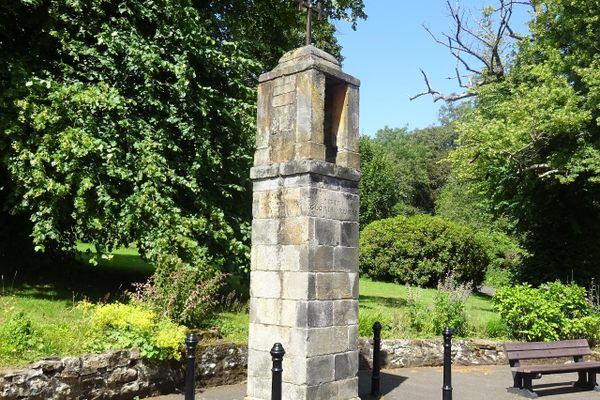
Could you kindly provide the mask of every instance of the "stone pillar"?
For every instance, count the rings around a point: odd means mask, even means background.
[[[282,342],[286,352],[283,364],[283,398],[287,400],[306,400],[358,399],[358,226],[360,162],[358,150],[358,80],[342,72],[339,63],[330,55],[312,46],[306,46],[283,55],[276,69],[260,76],[258,91],[258,123],[255,165],[251,172],[253,183],[253,209],[250,318],[247,400],[270,400],[271,376],[271,358],[269,352],[275,342]]]

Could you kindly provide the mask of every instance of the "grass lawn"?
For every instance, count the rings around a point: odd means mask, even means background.
[[[3,266],[0,270],[0,367],[24,365],[40,357],[51,355],[73,355],[81,353],[81,345],[82,337],[85,333],[86,323],[83,312],[75,307],[78,302],[85,299],[95,302],[109,302],[126,299],[124,290],[132,290],[132,282],[144,282],[152,272],[152,268],[142,260],[134,249],[117,249],[112,260],[101,260],[98,266],[91,265],[85,252],[88,247],[82,244],[79,249],[83,253],[75,260],[68,260],[49,266],[25,270],[12,266]],[[20,335],[33,336],[28,350],[21,352],[15,351],[10,342]],[[22,318],[17,318],[19,313],[23,313]]]
[[[362,336],[372,336],[372,326],[375,321],[387,321],[388,330],[382,330],[382,337],[387,338],[403,338],[414,337],[415,333],[408,328],[407,313],[408,298],[411,297],[428,308],[432,306],[436,290],[430,289],[410,288],[406,286],[392,283],[377,282],[361,278],[359,290],[360,295],[359,310],[359,331]],[[472,293],[466,303],[467,321],[471,327],[472,337],[487,337],[489,333],[486,332],[488,324],[493,324],[499,321],[499,315],[492,310],[491,297],[477,293]]]
[[[76,261],[67,261],[63,264],[34,271],[2,270],[0,276],[0,367],[23,365],[46,355],[74,355],[81,352],[81,336],[85,335],[86,323],[83,312],[76,307],[79,301],[85,299],[94,302],[110,302],[127,299],[123,292],[132,289],[131,283],[144,281],[152,272],[152,268],[139,257],[135,249],[116,249],[111,260],[100,260],[98,267],[88,264],[87,245],[79,245],[80,255]],[[361,336],[371,336],[371,328],[374,321],[379,320],[384,324],[383,337],[407,338],[420,336],[407,327],[407,299],[417,293],[418,301],[426,306],[432,305],[435,289],[410,289],[406,286],[360,279],[360,320],[359,327]],[[227,310],[218,313],[210,323],[211,326],[217,326],[224,339],[240,343],[247,342],[248,314],[246,305],[235,304]],[[492,310],[489,296],[474,294],[468,298],[466,308],[473,337],[488,337],[487,325],[500,319]],[[33,331],[35,339],[31,345],[32,350],[19,354],[10,347],[9,336],[19,335],[19,329]],[[20,324],[15,325],[15,316],[23,312]]]
[[[384,327],[381,335],[385,338],[412,338],[424,335],[417,335],[408,328],[406,312],[409,290],[419,293],[419,302],[427,307],[432,304],[436,290],[412,288],[392,283],[377,282],[362,278],[360,282],[359,321],[359,334],[364,337],[372,337],[372,326],[375,321],[381,321]],[[492,310],[492,304],[490,296],[479,294],[472,294],[467,301],[466,306],[468,321],[472,328],[472,337],[488,337],[487,326],[499,321],[499,315]],[[248,313],[241,311],[235,312],[227,311],[218,314],[214,322],[218,327],[226,340],[242,343],[247,341]]]

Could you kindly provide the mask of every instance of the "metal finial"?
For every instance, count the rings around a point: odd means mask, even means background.
[[[313,12],[317,13],[317,18],[321,18],[322,13],[322,9],[319,1],[315,3],[313,0],[295,0],[299,5],[299,9],[306,9],[307,11],[306,39],[306,45],[312,44],[312,16]]]

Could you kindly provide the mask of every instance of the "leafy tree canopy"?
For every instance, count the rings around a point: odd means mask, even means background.
[[[248,171],[251,164],[255,117],[255,87],[257,74],[273,65],[283,52],[302,44],[305,18],[290,1],[117,0],[4,0],[0,6],[0,175],[5,178],[0,195],[3,209],[27,216],[33,224],[31,235],[37,248],[72,249],[77,241],[92,242],[102,254],[118,246],[135,244],[145,258],[155,261],[167,253],[193,265],[211,265],[214,269],[239,267],[247,263],[250,210]],[[362,0],[322,1],[325,12],[332,18],[355,21],[364,17]],[[325,19],[316,24],[316,44],[339,56],[333,25]]]
[[[474,184],[477,191],[484,194],[488,208],[497,216],[506,215],[516,222],[516,228],[525,238],[525,243],[532,256],[526,275],[532,282],[552,278],[588,280],[591,275],[597,275],[595,263],[600,255],[600,135],[600,54],[595,44],[600,30],[600,3],[583,0],[532,1],[535,10],[530,26],[531,35],[518,41],[517,51],[502,79],[479,87],[473,108],[466,113],[459,128],[461,134],[457,151],[453,152],[454,170],[462,180]]]
[[[454,146],[456,135],[452,122],[462,112],[446,106],[440,116],[441,125],[410,131],[406,128],[392,128],[386,127],[378,131],[373,138],[363,136],[360,143],[361,159],[361,224],[364,226],[372,221],[397,215],[410,215],[420,213],[434,213],[435,202],[450,173],[449,163],[445,161],[447,154]]]

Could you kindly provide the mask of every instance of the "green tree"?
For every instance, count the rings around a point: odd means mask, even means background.
[[[536,13],[530,24],[531,35],[519,41],[516,54],[501,79],[476,88],[475,107],[467,112],[460,126],[461,135],[458,149],[451,156],[459,178],[474,185],[484,196],[488,210],[497,216],[506,216],[515,221],[515,226],[531,255],[523,275],[531,281],[537,282],[549,279],[574,279],[585,282],[597,274],[597,261],[600,256],[600,143],[600,54],[595,45],[600,27],[600,4],[583,0],[532,1]]]
[[[403,200],[403,196],[409,189],[398,177],[397,165],[394,160],[388,153],[383,145],[372,138],[365,136],[361,136],[359,141],[361,157],[361,172],[360,191],[361,195],[360,208],[360,222],[361,226],[365,226],[373,221],[391,216],[396,205]]]
[[[32,224],[31,233],[37,249],[72,250],[77,241],[92,242],[101,254],[119,246],[135,244],[144,258],[156,263],[165,259],[184,272],[196,271],[198,279],[207,280],[219,271],[233,272],[248,266],[250,201],[248,173],[251,164],[255,123],[255,87],[258,74],[275,63],[284,51],[302,44],[303,16],[289,1],[258,1],[90,0],[10,0],[0,4],[0,152],[0,175],[9,177],[1,195],[3,209],[29,217]],[[362,0],[323,1],[328,16],[353,20],[364,17]],[[325,19],[316,24],[316,43],[338,55],[340,50],[333,36],[334,26]]]
[[[361,224],[365,225],[375,220],[402,214],[409,215],[420,213],[434,214],[436,200],[450,173],[450,165],[446,160],[447,153],[453,148],[457,134],[453,126],[454,115],[459,113],[452,108],[452,113],[441,114],[440,119],[443,125],[410,131],[406,128],[393,128],[385,127],[377,131],[374,138],[361,137]]]

